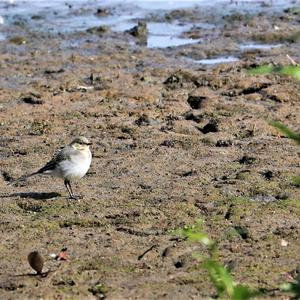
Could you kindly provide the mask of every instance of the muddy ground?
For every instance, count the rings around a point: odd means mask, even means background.
[[[268,291],[264,298],[289,299],[278,288],[284,282],[291,281],[300,265],[299,254],[300,215],[299,188],[291,180],[299,171],[299,147],[268,124],[268,120],[275,119],[300,131],[300,83],[293,78],[276,75],[249,76],[245,70],[265,63],[290,64],[287,54],[299,63],[298,25],[299,16],[292,11],[267,15],[229,14],[225,16],[181,9],[165,15],[165,20],[192,18],[215,22],[218,26],[212,29],[195,28],[184,36],[203,39],[200,43],[165,49],[151,49],[136,44],[136,38],[128,33],[117,33],[111,30],[59,34],[38,31],[33,21],[12,26],[6,31],[8,38],[0,42],[1,87],[0,92],[0,186],[1,190],[0,299],[7,299],[152,299],[207,299],[215,293],[206,273],[194,257],[195,253],[208,254],[202,245],[176,237],[171,231],[204,219],[204,229],[219,245],[221,262],[230,267],[237,282]],[[62,180],[48,177],[34,177],[16,186],[7,186],[11,181],[26,173],[35,171],[51,158],[56,149],[68,143],[78,134],[86,135],[92,142],[93,163],[85,179],[73,184],[74,190],[84,197],[79,201],[69,201]],[[45,258],[44,275],[35,276],[27,261],[28,252],[38,250]],[[199,65],[191,61],[220,55],[236,55],[240,61],[219,65]],[[281,43],[281,48],[240,51],[238,44],[245,41]],[[49,256],[67,247],[67,260],[56,260]],[[24,38],[27,43],[19,45],[20,40],[12,37]]]

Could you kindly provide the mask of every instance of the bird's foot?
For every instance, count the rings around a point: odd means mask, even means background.
[[[81,201],[79,200],[83,198],[83,197],[79,195],[73,195],[69,197],[69,200]]]

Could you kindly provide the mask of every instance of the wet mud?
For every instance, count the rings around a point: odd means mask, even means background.
[[[114,24],[100,24],[103,18],[117,15],[118,8],[69,8],[68,15],[77,17],[91,12],[98,22],[81,30],[47,30],[42,27],[50,22],[48,15],[40,14],[25,17],[15,16],[0,28],[4,38],[0,42],[0,190],[0,227],[2,235],[0,249],[0,298],[5,299],[207,299],[216,293],[194,253],[207,254],[205,246],[179,238],[172,231],[200,219],[204,220],[204,230],[218,243],[221,262],[230,267],[237,282],[268,291],[263,298],[288,299],[278,288],[283,283],[289,281],[299,266],[300,202],[299,186],[293,184],[293,177],[299,173],[299,147],[268,124],[268,120],[278,120],[300,132],[300,82],[293,78],[274,74],[254,76],[247,73],[247,69],[264,64],[286,65],[291,63],[287,55],[299,63],[299,14],[293,9],[273,9],[270,3],[269,13],[260,14],[261,6],[250,12],[244,12],[182,8],[154,13],[130,21],[129,28],[116,29]],[[70,201],[62,180],[49,177],[34,177],[16,186],[8,186],[10,182],[24,174],[36,171],[60,148],[78,134],[87,136],[92,142],[93,159],[91,168],[86,177],[73,185],[74,190],[83,197],[80,201]],[[176,37],[192,43],[160,48],[146,43],[155,35],[151,29],[130,31],[139,21],[141,26],[159,22],[181,26],[191,22],[195,25],[185,29]],[[38,276],[28,263],[27,255],[37,250],[43,258],[43,271]],[[235,57],[232,61],[206,62],[221,57]],[[139,44],[139,31],[143,42]]]

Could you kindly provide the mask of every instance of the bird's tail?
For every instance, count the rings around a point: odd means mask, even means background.
[[[18,184],[18,183],[26,181],[28,178],[34,176],[38,174],[38,172],[35,172],[30,174],[24,175],[22,176],[17,179],[12,181],[7,185],[12,186]]]

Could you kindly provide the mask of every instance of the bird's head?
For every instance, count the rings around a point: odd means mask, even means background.
[[[88,150],[90,145],[92,144],[87,138],[83,136],[78,136],[80,137],[75,138],[71,143],[70,145],[74,147],[77,150]]]

